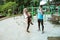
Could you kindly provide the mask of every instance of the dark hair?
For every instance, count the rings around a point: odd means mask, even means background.
[[[39,6],[42,8],[42,5]]]

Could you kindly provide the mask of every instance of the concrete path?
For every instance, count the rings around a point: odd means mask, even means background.
[[[13,18],[15,17],[10,18],[0,21],[0,40],[48,40],[48,37],[60,37],[60,25],[56,25],[49,23],[51,22],[45,21],[48,19],[46,18],[45,17],[44,23],[45,29],[45,33],[43,35],[41,31],[38,31],[38,27],[36,15],[34,18],[34,22],[33,20],[34,25],[31,25],[29,31],[30,29],[30,33],[27,33],[26,30],[26,24],[24,20],[24,17],[22,16],[16,16],[18,17]],[[46,17],[48,17],[47,15]]]

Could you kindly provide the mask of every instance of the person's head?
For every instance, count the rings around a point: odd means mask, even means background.
[[[25,8],[24,7],[23,12],[28,12],[27,8]]]
[[[42,8],[42,5],[40,5],[40,8]]]
[[[40,4],[39,9],[42,9],[42,5],[41,6]]]

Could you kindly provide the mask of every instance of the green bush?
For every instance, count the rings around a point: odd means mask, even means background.
[[[4,15],[7,16],[7,15],[6,11],[7,13],[10,8],[12,12],[14,7],[14,9],[15,9],[17,5],[15,2],[9,2],[5,4],[0,6],[0,12],[2,12],[3,17]],[[11,14],[12,14],[12,13],[11,12]]]
[[[7,9],[9,9],[15,5],[17,4],[14,2],[9,2],[3,5],[2,6],[1,11],[3,11]]]

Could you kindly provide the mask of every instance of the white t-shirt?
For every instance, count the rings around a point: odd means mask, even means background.
[[[25,14],[27,13],[24,13],[24,17],[26,18],[29,17]]]

